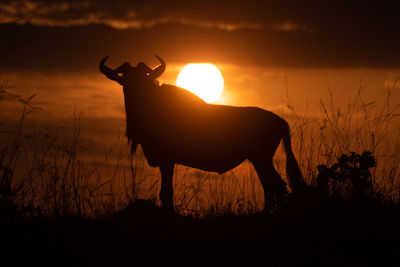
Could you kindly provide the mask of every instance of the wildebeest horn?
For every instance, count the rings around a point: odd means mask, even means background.
[[[114,80],[120,83],[121,85],[120,76],[118,76],[117,72],[108,67],[104,64],[105,62],[108,58],[108,56],[107,56],[101,60],[99,64],[100,71],[107,77],[112,80]]]
[[[101,60],[99,64],[99,68],[102,73],[106,75],[109,74],[111,73],[109,72],[113,72],[112,69],[111,69],[104,64],[106,60],[107,60],[109,56],[104,57],[102,60]]]
[[[159,77],[164,72],[166,68],[166,64],[164,60],[158,56],[156,54],[155,57],[159,60],[161,64],[152,70],[149,75],[150,78],[155,79]]]

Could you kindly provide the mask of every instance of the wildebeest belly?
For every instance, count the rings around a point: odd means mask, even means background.
[[[233,168],[259,151],[273,151],[279,142],[281,136],[279,124],[279,117],[270,112],[254,108],[237,108],[226,106],[209,105],[212,107],[200,113],[189,110],[181,114],[177,113],[170,117],[160,117],[158,121],[151,121],[152,124],[144,134],[141,143],[146,157],[150,165],[158,167],[160,163],[168,161],[208,171],[224,172]]]
[[[142,147],[146,158],[150,166],[156,167],[161,165],[164,163],[174,163],[200,169],[206,171],[211,171],[221,173],[225,172],[237,166],[249,157],[247,151],[241,151],[225,150],[220,147],[216,147],[204,146],[201,150],[197,147],[191,146],[168,148],[160,149],[160,147],[154,147],[150,145],[143,144]]]

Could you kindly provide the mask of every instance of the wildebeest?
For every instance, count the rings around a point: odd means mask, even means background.
[[[164,208],[173,211],[173,179],[174,165],[179,164],[208,171],[223,173],[237,166],[247,159],[253,164],[264,190],[265,204],[265,210],[273,208],[275,204],[287,191],[286,184],[275,170],[272,159],[277,148],[282,138],[287,156],[286,168],[289,184],[293,192],[300,191],[306,186],[291,147],[289,124],[276,114],[256,107],[243,107],[209,104],[190,92],[179,87],[167,84],[159,85],[155,80],[165,71],[166,63],[156,55],[161,63],[158,67],[152,69],[142,62],[138,63],[136,67],[132,67],[128,62],[113,70],[104,64],[108,57],[100,61],[100,71],[110,79],[116,81],[123,86],[126,116],[126,134],[131,145],[131,152],[134,153],[139,143],[150,166],[160,168],[161,176],[160,199]]]

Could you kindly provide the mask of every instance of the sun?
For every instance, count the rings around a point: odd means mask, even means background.
[[[224,81],[221,73],[218,68],[214,65],[209,63],[192,63],[187,65],[182,69],[177,78],[177,86],[184,88],[189,91],[195,94],[201,98],[205,101],[209,103],[216,101],[222,93],[224,86]]]

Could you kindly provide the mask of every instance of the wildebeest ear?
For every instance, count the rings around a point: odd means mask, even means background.
[[[136,67],[137,71],[138,69],[139,71],[144,73],[147,74],[151,73],[152,69],[145,64],[146,63],[140,62],[139,62]]]

